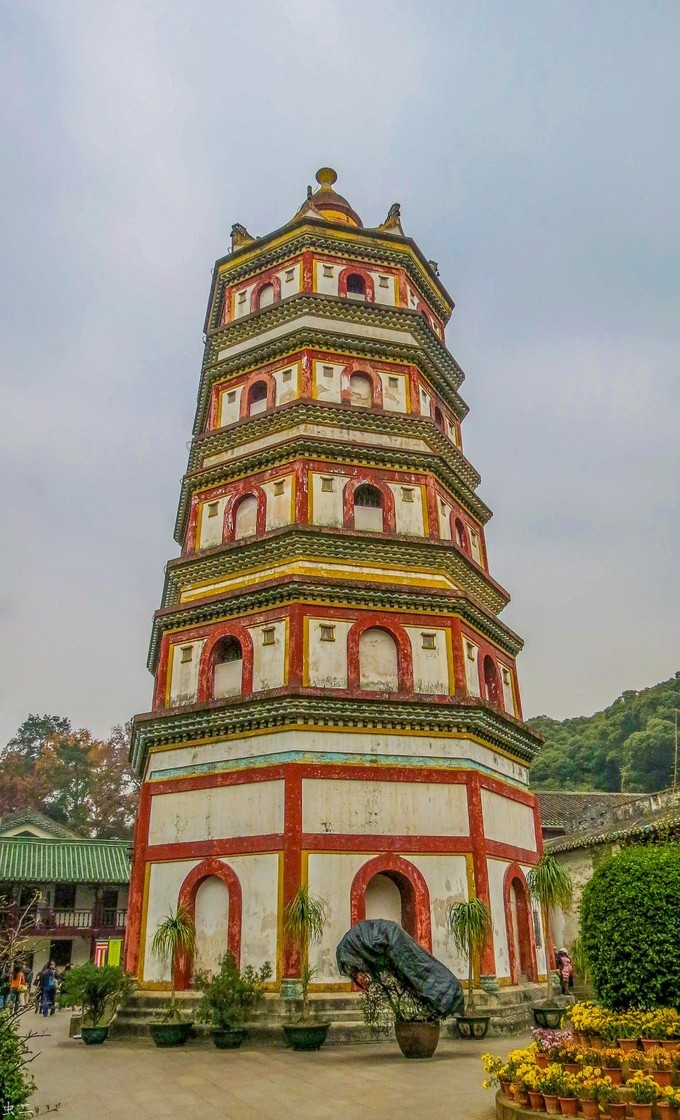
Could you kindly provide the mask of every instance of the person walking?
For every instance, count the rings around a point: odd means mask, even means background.
[[[42,997],[41,1000],[41,1008],[43,1016],[54,1015],[58,982],[55,963],[52,959],[42,973],[41,988]]]
[[[562,995],[566,995],[573,988],[574,982],[574,971],[572,963],[566,949],[562,947],[557,956],[557,965],[559,973]]]
[[[10,977],[9,972],[6,968],[0,975],[0,1009],[7,1005],[10,992]]]
[[[26,1005],[26,993],[27,989],[24,971],[18,963],[14,967],[10,984],[10,1005],[14,1011]]]

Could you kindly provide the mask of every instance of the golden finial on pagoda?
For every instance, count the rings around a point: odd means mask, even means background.
[[[327,167],[322,167],[317,172],[315,177],[321,188],[330,190],[338,177],[336,172],[333,168]]]

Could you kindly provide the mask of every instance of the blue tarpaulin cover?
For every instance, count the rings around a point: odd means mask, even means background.
[[[461,984],[450,970],[422,947],[398,923],[385,919],[368,919],[356,923],[343,937],[336,949],[337,964],[341,974],[355,980],[362,974],[378,979],[380,972],[391,972],[407,988],[428,1005],[440,1019],[463,1013],[464,999]]]

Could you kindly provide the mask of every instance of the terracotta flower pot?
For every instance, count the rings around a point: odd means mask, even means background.
[[[513,1085],[513,1097],[515,1102],[521,1107],[528,1105],[529,1101],[528,1092],[518,1085]]]
[[[557,1095],[544,1094],[544,1100],[546,1111],[550,1114],[559,1114],[561,1110],[560,1111],[559,1099]]]
[[[505,1097],[509,1098],[512,1096],[511,1087],[511,1081],[503,1079],[500,1082],[500,1086],[501,1092]]]
[[[536,1064],[540,1069],[546,1069],[548,1064],[548,1057],[546,1054],[538,1053],[535,1058]]]
[[[644,1038],[640,1040],[641,1042],[642,1048],[645,1053],[647,1053],[651,1050],[659,1047],[660,1043],[659,1039],[644,1039]]]
[[[567,1098],[559,1097],[559,1102],[562,1115],[574,1117],[578,1115],[578,1102],[576,1098]]]
[[[603,1074],[611,1079],[613,1086],[619,1086],[622,1084],[622,1071],[620,1067],[603,1067]]]
[[[430,1058],[434,1053],[438,1045],[440,1034],[440,1021],[399,1021],[394,1024],[396,1038],[402,1053],[405,1057],[413,1059],[421,1059]]]
[[[652,1120],[652,1104],[647,1104],[631,1103],[631,1108],[633,1120]]]
[[[598,1102],[595,1100],[580,1099],[579,1103],[583,1114],[584,1120],[599,1120],[600,1111]]]
[[[572,1074],[576,1074],[580,1072],[581,1068],[580,1064],[572,1062],[573,1063],[564,1063],[563,1067],[566,1072]]]
[[[678,1120],[680,1113],[678,1109],[673,1107],[667,1102],[657,1102],[657,1108],[663,1120]]]
[[[625,1102],[612,1102],[609,1106],[609,1114],[612,1120],[626,1120],[627,1107]]]
[[[659,1086],[660,1088],[671,1087],[671,1070],[657,1070],[655,1071],[650,1071],[651,1075]]]
[[[625,1038],[620,1038],[618,1041],[618,1047],[625,1053],[629,1053],[638,1049],[638,1043],[637,1039]]]
[[[528,1094],[530,1107],[534,1111],[545,1111],[544,1096],[539,1092],[529,1090]]]

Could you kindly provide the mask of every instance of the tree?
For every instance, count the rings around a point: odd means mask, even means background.
[[[680,1009],[680,869],[680,845],[630,846],[598,867],[584,889],[580,907],[581,941],[597,996],[604,1006],[617,1011],[633,1008],[650,1008],[660,1004]]]
[[[72,730],[70,720],[65,717],[50,715],[37,716],[31,713],[22,724],[7,745],[6,750],[16,752],[30,762],[36,761],[46,743],[56,736],[68,736]]]
[[[635,732],[626,740],[624,748],[624,765],[622,773],[622,790],[637,790],[645,792],[652,792],[666,788],[671,784],[673,771],[674,723],[666,719],[653,718],[648,722],[645,730]]]
[[[547,851],[535,866],[530,869],[526,878],[528,890],[540,906],[546,956],[547,986],[547,998],[549,1002],[552,997],[552,983],[550,971],[549,949],[550,911],[556,908],[566,909],[570,906],[573,894],[573,888],[570,876],[553,855]]]
[[[322,939],[326,918],[326,911],[323,901],[310,895],[306,885],[302,885],[286,908],[284,920],[284,934],[294,942],[299,952],[303,1007],[302,1018],[306,1021],[309,1017],[309,986],[315,970],[309,965],[309,945]]]

